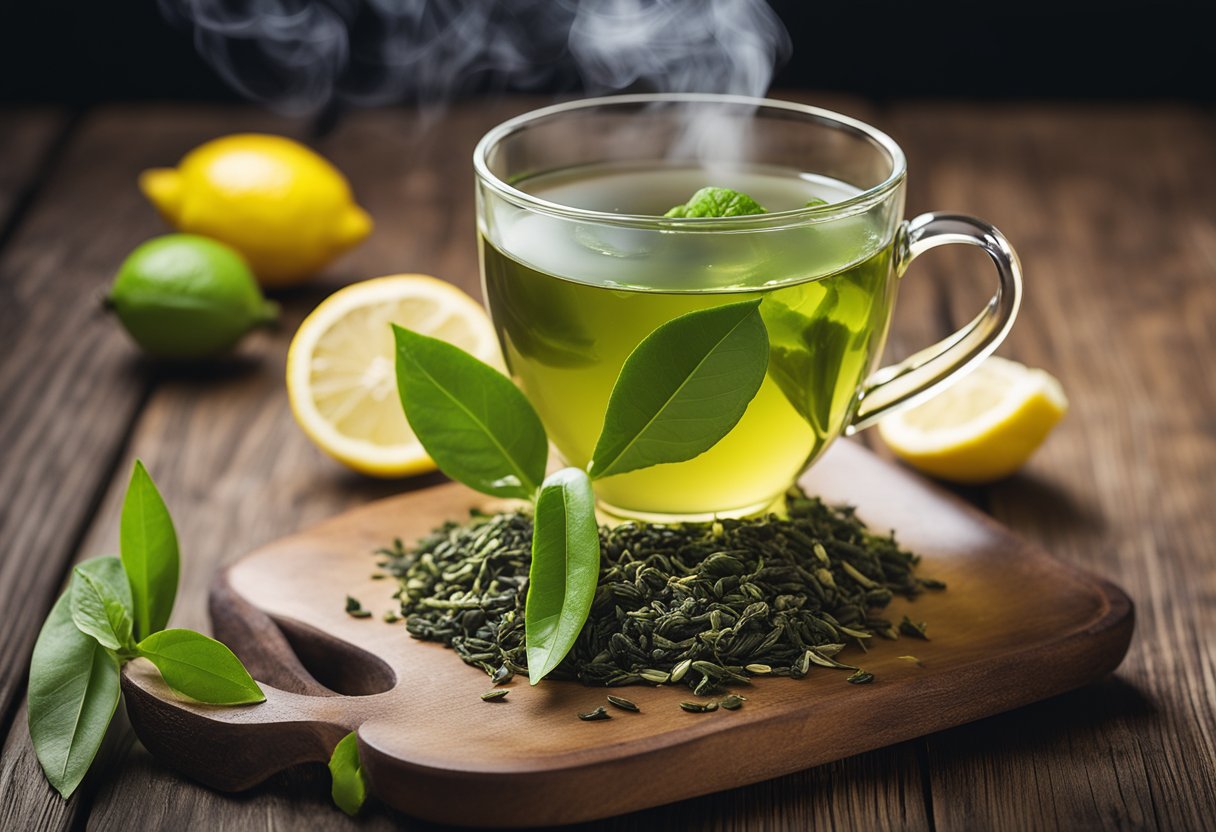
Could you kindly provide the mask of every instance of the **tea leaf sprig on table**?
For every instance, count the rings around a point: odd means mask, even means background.
[[[547,466],[548,445],[542,424],[528,400],[507,378],[456,347],[396,326],[398,388],[405,414],[423,446],[446,474],[485,494],[531,499],[534,504],[534,527],[525,620],[530,683],[536,684],[560,663],[574,644],[588,616],[599,574],[600,547],[591,480],[657,465],[688,460],[708,450],[734,428],[763,381],[768,363],[768,340],[757,299],[692,312],[665,323],[644,339],[625,361],[609,399],[604,425],[587,469],[565,468],[536,483]]]
[[[36,755],[50,783],[65,799],[75,791],[95,758],[120,699],[120,668],[126,661],[141,657],[153,662],[172,691],[207,704],[232,705],[263,702],[265,695],[234,654],[223,644],[199,633],[182,629],[165,630],[177,592],[179,556],[176,534],[168,511],[143,463],[136,461],[122,509],[119,558],[104,557],[88,560],[74,568],[69,587],[53,607],[39,634],[31,660],[28,697],[29,727]]]

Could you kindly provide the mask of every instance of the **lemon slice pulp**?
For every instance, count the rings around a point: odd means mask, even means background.
[[[351,284],[327,298],[303,321],[293,339],[287,357],[287,387],[292,410],[302,429],[322,450],[354,469],[373,476],[396,477],[428,472],[436,467],[406,422],[398,396],[395,373],[395,346],[390,323],[450,342],[492,366],[502,370],[502,360],[492,324],[480,305],[454,286],[427,275],[394,275]]]
[[[1000,357],[989,357],[974,371],[927,402],[883,418],[877,427],[883,440],[898,457],[921,471],[947,480],[969,484],[989,482],[1011,475],[1028,460],[1069,408],[1060,382],[1046,372]]]

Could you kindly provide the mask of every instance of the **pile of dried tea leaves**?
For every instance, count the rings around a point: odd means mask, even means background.
[[[601,575],[590,615],[573,649],[551,676],[598,686],[684,682],[698,695],[718,692],[758,675],[802,677],[814,666],[854,670],[848,681],[864,684],[874,677],[834,658],[850,643],[863,648],[870,637],[898,638],[899,632],[924,638],[924,625],[905,621],[898,627],[874,614],[898,594],[912,599],[924,589],[944,589],[943,583],[914,576],[918,557],[899,548],[893,537],[872,534],[849,508],[831,508],[795,489],[786,496],[786,515],[668,526],[634,523],[601,528]],[[474,515],[467,524],[449,523],[407,550],[400,541],[381,551],[380,567],[400,581],[399,599],[409,632],[416,638],[441,642],[499,682],[526,671],[524,612],[533,526],[529,514]]]

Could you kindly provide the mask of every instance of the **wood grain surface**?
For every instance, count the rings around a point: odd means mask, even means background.
[[[910,156],[909,215],[929,209],[972,212],[1002,227],[1018,249],[1026,269],[1026,304],[1003,353],[1044,367],[1061,378],[1074,410],[1023,473],[1003,483],[959,493],[1053,554],[1122,584],[1139,606],[1137,633],[1128,658],[1112,678],[1072,694],[915,741],[746,787],[593,824],[599,830],[846,828],[937,829],[1201,829],[1216,813],[1216,657],[1210,636],[1216,621],[1216,515],[1209,507],[1216,490],[1216,326],[1216,116],[1190,108],[1135,105],[989,105],[911,102],[884,106],[807,94],[801,97],[866,119],[889,131]],[[157,765],[121,725],[83,790],[65,805],[44,784],[29,746],[22,695],[32,641],[72,561],[115,551],[119,499],[135,455],[147,461],[176,517],[185,561],[176,624],[205,628],[206,587],[220,566],[248,550],[355,505],[425,484],[371,482],[338,468],[309,444],[291,420],[281,380],[284,351],[294,326],[326,293],[351,280],[399,271],[428,271],[477,292],[469,153],[482,130],[539,102],[509,99],[462,105],[421,123],[409,111],[355,112],[314,144],[343,167],[378,226],[370,240],[305,288],[284,294],[284,327],[249,339],[233,359],[209,370],[175,371],[145,363],[94,303],[123,257],[138,241],[166,229],[134,189],[138,169],[172,162],[200,140],[237,130],[260,129],[304,136],[308,126],[239,108],[104,107],[66,124],[55,114],[7,113],[0,124],[0,212],[11,214],[0,250],[0,598],[0,699],[5,737],[0,766],[0,829],[425,828],[381,807],[355,823],[330,808],[324,769],[290,773],[235,799],[195,785]],[[897,358],[945,334],[974,312],[991,286],[986,263],[964,251],[940,250],[920,258],[904,281],[888,350]]]

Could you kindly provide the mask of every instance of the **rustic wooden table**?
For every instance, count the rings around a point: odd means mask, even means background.
[[[1021,319],[1001,353],[1055,372],[1072,398],[1072,412],[1024,472],[1004,483],[963,493],[1000,520],[1062,558],[1122,584],[1138,604],[1139,621],[1129,656],[1113,678],[1051,701],[769,782],[594,824],[598,829],[1211,829],[1216,808],[1216,372],[1216,117],[1184,106],[895,104],[812,96],[808,99],[871,121],[891,133],[910,156],[909,215],[931,209],[971,212],[1000,225],[1021,252],[1028,284]],[[349,473],[316,451],[291,419],[283,386],[284,352],[296,324],[325,295],[346,282],[391,272],[428,271],[478,294],[470,155],[475,140],[489,127],[537,102],[511,99],[460,106],[426,124],[404,111],[352,113],[315,145],[347,172],[378,225],[372,238],[308,287],[283,295],[283,328],[248,339],[235,358],[207,371],[168,371],[141,359],[97,299],[130,248],[166,229],[134,185],[141,168],[174,163],[187,149],[218,134],[255,130],[306,136],[307,126],[245,108],[117,105],[74,114],[50,110],[0,111],[0,634],[0,829],[346,829],[357,825],[329,806],[325,770],[289,771],[247,795],[210,792],[157,765],[120,721],[78,795],[65,803],[45,783],[30,746],[23,696],[34,636],[76,559],[115,552],[120,498],[134,456],[147,462],[174,512],[185,556],[176,623],[206,629],[205,593],[216,569],[260,544],[371,499],[436,482],[376,482]],[[927,344],[971,316],[991,290],[988,264],[952,248],[921,259],[906,279],[889,349],[895,357]],[[415,821],[374,808],[358,827],[421,829]]]

